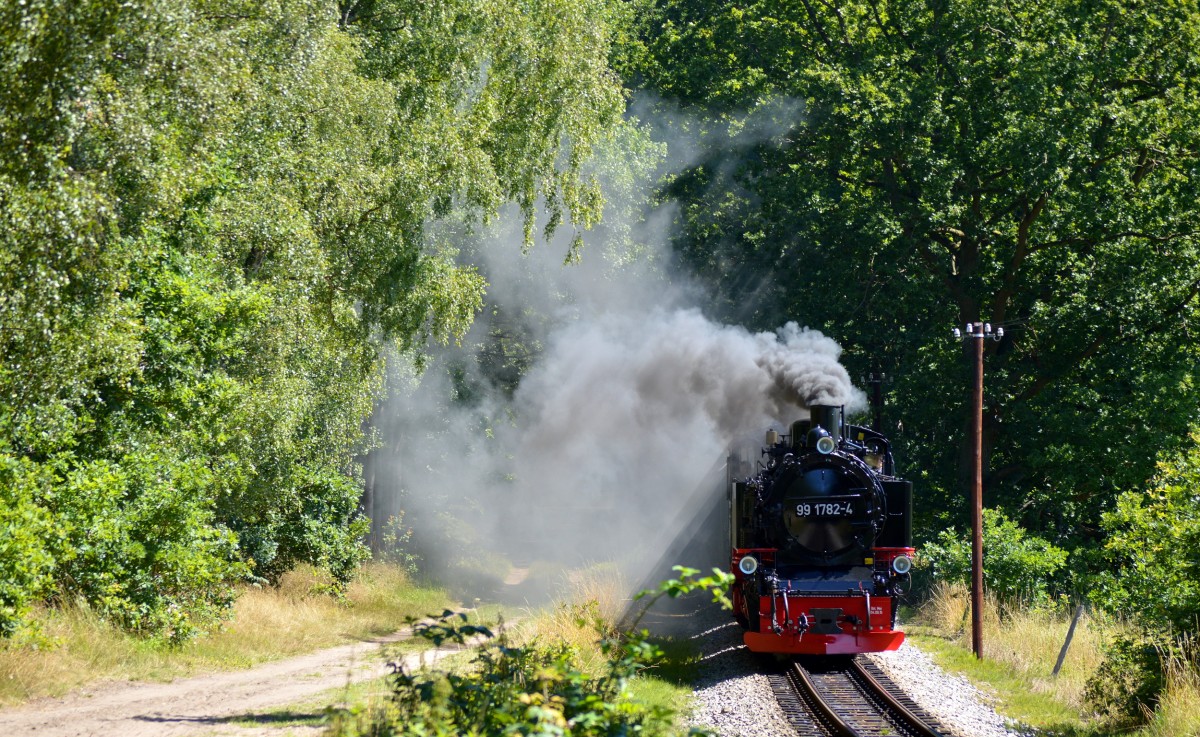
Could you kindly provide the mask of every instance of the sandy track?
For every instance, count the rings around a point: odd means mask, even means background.
[[[220,673],[161,684],[133,682],[111,683],[56,699],[40,699],[21,707],[0,711],[0,736],[73,737],[108,736],[150,737],[182,735],[269,733],[264,728],[248,729],[230,722],[258,721],[267,724],[263,712],[297,703],[319,693],[355,682],[379,677],[389,673],[380,651],[387,645],[407,638],[411,633],[404,631],[378,640],[350,644],[259,666],[250,670]],[[430,663],[460,649],[427,650],[404,658],[407,667],[414,668],[422,662]],[[316,729],[291,727],[291,734],[314,733]]]

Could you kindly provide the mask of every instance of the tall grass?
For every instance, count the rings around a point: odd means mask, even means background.
[[[1067,634],[1074,608],[1068,604],[1049,606],[1004,605],[987,595],[983,615],[983,637],[985,656],[1021,676],[1030,691],[1047,696],[1076,711],[1087,710],[1083,698],[1087,683],[1102,661],[1106,633],[1116,624],[1096,621],[1086,612],[1078,621],[1070,647],[1059,674],[1054,676],[1053,670]],[[932,627],[962,648],[971,648],[970,592],[966,586],[938,584],[933,589],[927,602],[919,608],[918,621]]]
[[[1073,606],[1041,607],[1001,604],[989,596],[984,607],[984,659],[1001,666],[1005,677],[989,679],[989,663],[977,664],[970,657],[953,660],[971,675],[989,682],[1010,716],[1019,716],[1034,727],[1080,734],[1109,734],[1112,726],[1096,720],[1084,698],[1087,683],[1104,659],[1105,645],[1110,638],[1135,634],[1135,630],[1125,623],[1085,614],[1079,621],[1061,671],[1056,677],[1052,672],[1069,627]],[[1121,724],[1120,731],[1133,737],[1195,737],[1200,734],[1200,636],[1190,635],[1177,640],[1177,649],[1163,654],[1166,685],[1156,709],[1145,715],[1145,725],[1137,729]],[[930,629],[960,652],[971,650],[969,589],[961,585],[938,585],[918,608],[914,622],[918,633]],[[1071,723],[1063,724],[1063,714],[1044,704],[1061,705],[1076,715]]]
[[[565,573],[560,604],[532,619],[527,638],[544,642],[568,642],[576,649],[581,667],[585,672],[597,674],[605,669],[608,661],[599,644],[599,637],[614,637],[631,604],[629,584],[614,564],[601,564]],[[683,715],[690,713],[693,697],[690,683],[694,678],[699,655],[692,642],[658,639],[654,643],[663,649],[665,657],[658,663],[638,673],[629,683],[631,696],[638,702],[674,713],[682,725]]]
[[[1200,734],[1200,638],[1196,635],[1186,635],[1179,640],[1179,650],[1166,656],[1164,665],[1165,687],[1156,710],[1149,718],[1145,733],[1148,737],[1194,737]]]
[[[522,645],[538,642],[566,643],[577,650],[580,666],[585,672],[598,673],[604,666],[606,659],[599,645],[599,639],[612,633],[613,624],[619,619],[628,600],[625,589],[626,584],[616,565],[598,564],[581,569],[563,572],[556,603],[540,610],[528,612],[512,636],[515,642]]]
[[[88,684],[116,680],[160,680],[207,671],[240,668],[349,641],[385,635],[402,627],[406,616],[422,616],[440,610],[450,603],[441,590],[414,585],[399,567],[380,564],[366,564],[340,600],[328,595],[330,580],[314,569],[305,567],[285,575],[277,588],[244,588],[234,605],[233,616],[220,630],[179,647],[135,637],[109,624],[82,604],[43,610],[38,618],[40,633],[36,638],[0,645],[0,705],[9,705],[46,695],[59,695]]]

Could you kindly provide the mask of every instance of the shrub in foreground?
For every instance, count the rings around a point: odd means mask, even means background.
[[[56,558],[58,562],[56,596],[85,601],[104,617],[134,632],[156,635],[175,643],[185,641],[226,615],[235,597],[235,583],[245,577],[249,569],[238,561],[236,535],[216,523],[202,490],[209,482],[209,471],[198,461],[185,462],[166,454],[146,453],[128,455],[119,462],[94,461],[71,470],[46,501],[62,536]]]
[[[1162,653],[1169,643],[1136,636],[1118,636],[1106,647],[1104,660],[1088,683],[1084,698],[1101,716],[1120,721],[1138,721],[1155,708],[1164,685]]]
[[[446,673],[423,669],[413,673],[394,663],[391,692],[383,707],[362,713],[354,710],[335,712],[332,734],[342,737],[357,735],[388,737],[513,734],[574,736],[578,737],[667,734],[673,731],[674,713],[668,709],[635,701],[629,690],[630,679],[644,669],[663,661],[665,654],[645,630],[633,631],[637,621],[658,599],[700,592],[711,593],[715,602],[728,605],[726,591],[732,576],[715,568],[712,576],[699,577],[697,569],[675,566],[680,577],[662,582],[656,589],[641,592],[636,599],[648,599],[633,622],[623,631],[604,621],[594,600],[572,608],[578,627],[590,629],[598,639],[603,663],[589,667],[583,665],[580,649],[564,641],[515,645],[504,636],[495,637],[487,627],[468,624],[466,616],[447,611],[434,622],[413,625],[415,634],[438,646],[448,643],[464,645],[473,639],[484,638],[467,667]],[[689,734],[706,735],[704,730],[692,729]]]
[[[1192,444],[1183,452],[1160,459],[1156,476],[1147,489],[1121,493],[1115,508],[1103,515],[1103,526],[1107,536],[1103,550],[1107,571],[1096,575],[1093,602],[1114,615],[1136,614],[1131,621],[1141,631],[1138,635],[1114,641],[1106,654],[1106,661],[1089,690],[1090,702],[1102,713],[1137,720],[1154,711],[1167,684],[1167,662],[1197,663],[1195,642],[1200,596],[1196,573],[1200,562],[1200,431],[1192,433]]]
[[[1150,631],[1170,630],[1177,633],[1195,632],[1197,628],[1196,612],[1200,610],[1200,583],[1196,574],[1200,567],[1200,430],[1192,434],[1192,446],[1185,452],[1159,461],[1157,474],[1147,489],[1124,492],[1118,499],[1116,507],[1103,515],[1103,526],[1107,536],[1103,550],[1107,571],[1097,577],[1094,600],[1106,610],[1115,613],[1136,612],[1138,620]]]
[[[33,503],[33,490],[37,484],[36,476],[38,470],[34,464],[13,457],[0,451],[0,638],[10,637],[24,626],[30,609],[50,583],[55,562],[45,542],[53,536],[53,526],[49,516],[44,510]]]
[[[382,708],[369,714],[340,713],[335,716],[333,733],[345,737],[352,735],[399,736],[514,734],[548,734],[586,736],[660,733],[670,727],[672,714],[664,709],[642,705],[631,698],[627,688],[630,677],[662,656],[661,649],[647,641],[645,634],[603,641],[602,647],[608,658],[604,671],[597,675],[588,673],[580,666],[578,650],[566,643],[514,646],[502,635],[496,638],[488,628],[466,623],[466,616],[446,611],[438,621],[414,627],[417,635],[437,645],[448,643],[465,644],[473,638],[486,638],[486,642],[477,648],[469,666],[458,672],[443,673],[430,670],[409,671],[395,663],[390,696]]]

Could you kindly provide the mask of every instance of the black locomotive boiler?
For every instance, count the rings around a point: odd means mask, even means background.
[[[733,591],[734,613],[745,630],[744,642],[751,651],[819,655],[895,650],[905,637],[896,627],[898,599],[907,589],[912,561],[912,484],[896,475],[889,440],[873,429],[846,424],[842,406],[811,406],[811,419],[793,422],[788,435],[769,430],[758,473],[730,484]]]

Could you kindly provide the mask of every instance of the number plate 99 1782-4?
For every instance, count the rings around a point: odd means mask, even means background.
[[[827,502],[801,503],[796,506],[795,511],[797,516],[808,517],[831,517],[852,516],[854,507],[850,501],[841,501],[839,502]]]

